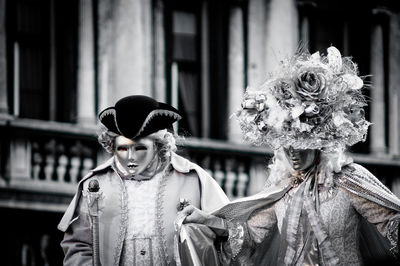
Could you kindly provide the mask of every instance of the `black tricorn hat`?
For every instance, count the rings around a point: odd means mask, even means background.
[[[181,116],[175,108],[167,104],[155,100],[149,97],[141,95],[135,95],[122,98],[116,103],[114,107],[108,107],[99,113],[99,120],[107,129],[115,133],[131,139],[142,138],[160,130],[170,128],[174,122],[180,120]]]

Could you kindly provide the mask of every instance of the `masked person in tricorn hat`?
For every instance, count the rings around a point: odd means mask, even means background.
[[[265,189],[259,194],[234,201],[209,215],[191,205],[186,207],[181,214],[186,217],[180,225],[180,232],[187,243],[192,239],[198,253],[206,247],[195,244],[199,233],[194,230],[205,228],[197,225],[208,225],[209,229],[215,231],[215,224],[219,225],[219,233],[221,261],[227,265],[378,265],[372,263],[394,261],[399,255],[400,200],[365,168],[357,164],[344,152],[345,148],[365,139],[369,123],[365,119],[363,107],[367,104],[362,94],[363,81],[358,75],[357,66],[350,58],[342,57],[338,49],[329,46],[327,55],[301,53],[282,61],[279,69],[263,84],[256,88],[248,88],[237,116],[245,139],[256,145],[268,145],[275,151]],[[196,257],[196,252],[185,250],[185,257],[190,256],[200,266],[202,258]],[[202,265],[211,265],[209,261]]]
[[[211,211],[225,204],[228,200],[220,187],[201,167],[176,154],[175,136],[166,129],[171,128],[173,123],[182,117],[175,108],[148,97],[135,95],[120,99],[115,105],[104,110],[98,116],[104,128],[98,139],[106,151],[113,154],[112,158],[94,169],[79,183],[77,192],[58,227],[65,234],[61,245],[65,254],[64,265],[92,265],[93,256],[98,256],[96,264],[107,265],[175,265],[174,244],[174,221],[180,205],[189,203],[207,212]],[[91,180],[96,180],[97,192],[90,192]],[[93,215],[93,195],[97,195],[96,202],[97,209]]]

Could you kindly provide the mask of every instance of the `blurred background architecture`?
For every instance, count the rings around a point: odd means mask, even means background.
[[[361,75],[365,75],[371,86],[365,91],[371,101],[366,115],[372,123],[367,141],[352,148],[355,161],[364,165],[400,196],[400,10],[395,1],[317,0],[190,0],[71,0],[67,1],[45,0],[0,0],[0,233],[4,239],[0,243],[1,265],[61,265],[63,257],[59,244],[62,237],[56,226],[72,196],[80,179],[93,167],[108,157],[97,143],[96,134],[97,113],[123,96],[134,94],[148,95],[176,106],[186,116],[178,125],[179,134],[186,137],[179,151],[208,170],[231,198],[253,194],[262,189],[266,175],[266,167],[270,154],[268,149],[248,146],[242,143],[238,125],[230,116],[239,106],[245,87],[259,85],[284,55],[292,54],[300,46],[325,53],[326,48],[333,45],[358,62]]]

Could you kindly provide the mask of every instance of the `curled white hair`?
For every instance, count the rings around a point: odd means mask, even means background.
[[[146,137],[152,139],[153,139],[156,146],[157,151],[158,155],[161,160],[162,163],[166,162],[169,158],[171,154],[171,152],[173,152],[177,150],[176,143],[176,139],[174,135],[170,132],[165,129],[163,129],[151,134]]]
[[[105,127],[104,126],[100,126],[98,134],[98,141],[105,150],[109,153],[113,153],[115,149],[115,138],[120,135],[110,131]]]

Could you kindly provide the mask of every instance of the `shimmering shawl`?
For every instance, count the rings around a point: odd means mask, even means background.
[[[247,247],[245,244],[238,253],[234,261],[240,264],[272,265],[292,264],[291,243],[294,232],[289,230],[294,230],[298,227],[289,224],[302,222],[296,217],[299,205],[296,208],[296,201],[290,205],[294,211],[289,211],[284,222],[281,235],[276,227],[276,233],[275,233],[256,247]],[[397,212],[400,212],[400,200],[374,176],[362,166],[355,164],[351,164],[344,167],[340,173],[336,174],[334,180],[335,184],[357,195]],[[256,195],[234,201],[213,212],[213,214],[234,223],[245,223],[253,213],[261,208],[267,208],[283,197],[292,186],[290,180],[288,179],[268,188]],[[363,220],[362,224],[361,239],[369,241],[360,241],[361,246],[360,248],[365,260],[369,258],[381,258],[388,257],[393,253],[397,254],[398,250],[393,250],[393,246],[397,248],[397,243],[394,245],[380,235],[374,226]],[[336,256],[331,253],[329,237],[317,217],[311,218],[312,216],[319,215],[315,212],[314,203],[309,197],[304,197],[305,204],[308,214],[309,222],[317,240],[326,265],[338,263]],[[192,248],[197,254],[197,259],[192,261],[191,265],[210,265],[210,260],[202,260],[202,248],[196,249],[196,243],[192,243]],[[190,242],[193,231],[200,232],[195,224],[184,224],[180,228],[186,235],[185,241]],[[309,190],[311,183],[311,179],[307,179],[300,185],[304,187],[297,190],[299,194]],[[191,257],[190,251],[184,250],[186,260]],[[219,264],[215,260],[214,265]]]

